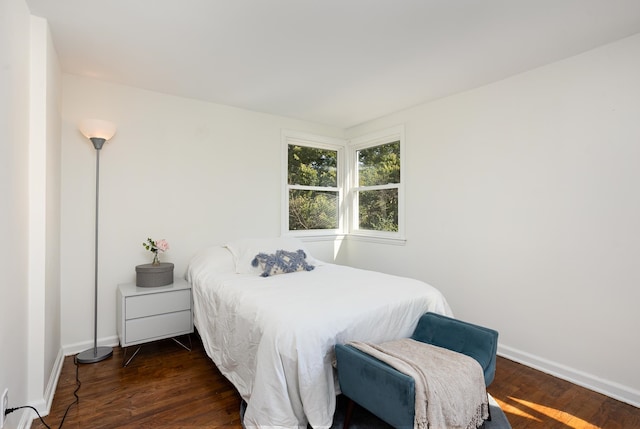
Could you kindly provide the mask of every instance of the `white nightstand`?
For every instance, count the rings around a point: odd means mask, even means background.
[[[171,338],[189,351],[191,349],[174,338],[185,335],[193,334],[194,329],[193,325],[191,285],[183,279],[176,279],[171,285],[156,287],[137,287],[135,283],[119,284],[117,292],[117,317],[118,325],[117,330],[121,347],[125,349],[123,361],[123,366],[127,366],[138,352],[140,348],[125,362],[127,347],[146,343],[167,338]]]

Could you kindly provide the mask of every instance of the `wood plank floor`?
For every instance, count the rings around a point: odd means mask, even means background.
[[[63,428],[85,429],[112,428],[241,428],[239,417],[240,398],[233,387],[220,373],[207,356],[197,335],[193,335],[193,350],[188,352],[170,340],[145,345],[127,368],[122,367],[123,349],[114,347],[114,357],[98,363],[78,365],[78,373],[81,385],[78,392],[79,402],[71,407],[64,422]],[[615,429],[640,429],[640,409],[577,386],[503,358],[498,358],[496,379],[488,390],[501,405],[514,429],[594,428]],[[44,419],[51,428],[58,428],[66,409],[75,399],[73,392],[76,388],[76,368],[73,357],[66,357],[55,394],[50,415]],[[37,418],[31,426],[35,429],[45,429]]]

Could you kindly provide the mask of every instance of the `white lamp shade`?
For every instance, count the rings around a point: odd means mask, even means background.
[[[89,139],[94,138],[101,138],[106,140],[110,140],[116,132],[116,125],[108,121],[101,120],[95,119],[87,119],[82,121],[79,125],[79,129],[83,135]]]

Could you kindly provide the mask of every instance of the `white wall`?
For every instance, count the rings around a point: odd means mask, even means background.
[[[407,245],[388,246],[352,241],[348,243],[349,262],[357,267],[377,268],[422,279],[444,291],[457,317],[499,329],[501,353],[640,406],[640,374],[637,363],[640,345],[635,329],[640,326],[640,269],[640,78],[640,34],[617,43],[468,92],[429,103],[346,131],[351,137],[402,123],[406,124]]]
[[[61,347],[60,296],[61,292],[60,275],[60,227],[61,163],[61,93],[62,89],[61,72],[57,57],[57,53],[50,34],[47,27],[46,39],[47,53],[47,89],[45,102],[47,111],[45,136],[47,144],[47,157],[46,162],[47,170],[46,204],[46,232],[45,291],[46,295],[44,323],[45,335],[44,358],[42,363],[44,367],[45,377],[50,377],[56,366],[62,364],[57,360],[63,357]],[[55,387],[54,380],[45,378],[45,397],[48,409],[51,405]]]
[[[0,286],[0,392],[8,387],[10,406],[25,404],[27,400],[28,365],[26,361],[27,351],[28,315],[28,175],[29,99],[29,43],[30,19],[28,10],[23,0],[2,0],[0,5],[0,235],[2,242],[0,249],[0,271],[2,275]],[[24,412],[16,412],[7,416],[6,428],[15,428]]]
[[[408,110],[346,131],[351,137],[404,123],[407,137],[407,245],[396,246],[350,241],[341,261],[423,279],[444,291],[458,317],[498,329],[502,335],[500,353],[640,405],[640,376],[633,359],[640,351],[640,344],[630,332],[640,323],[637,311],[639,274],[633,264],[639,259],[640,177],[637,171],[640,106],[640,35],[479,89]],[[241,236],[274,236],[280,234],[280,131],[284,128],[343,138],[343,130],[165,95],[69,75],[63,75],[61,228],[62,342],[69,353],[90,346],[93,333],[93,242],[95,149],[77,132],[76,123],[88,116],[115,121],[119,133],[101,151],[100,274],[99,339],[115,345],[115,290],[118,283],[134,280],[134,267],[152,259],[140,244],[148,237],[167,239],[173,247],[162,259],[176,263],[176,275],[182,275],[190,256],[201,247]],[[317,246],[320,258],[331,254],[332,242]]]
[[[182,276],[189,260],[198,249],[240,237],[274,237],[280,234],[281,129],[291,129],[341,138],[343,131],[300,121],[156,93],[71,75],[63,75],[62,166],[62,237],[61,241],[62,323],[62,342],[67,353],[81,350],[91,345],[93,337],[93,271],[95,183],[95,149],[77,130],[77,122],[88,117],[113,121],[118,127],[115,137],[104,145],[100,155],[99,314],[98,336],[102,343],[116,344],[115,298],[118,283],[135,281],[135,265],[151,263],[152,255],[141,246],[147,237],[168,239],[171,248],[160,260],[175,263],[175,276]],[[323,258],[332,255],[332,241],[322,246],[314,246],[314,255]]]
[[[40,414],[47,413],[52,401],[59,367],[62,363],[60,323],[60,207],[60,92],[61,88],[60,69],[46,19],[31,16],[30,78],[29,195],[29,333],[28,337],[29,385],[29,404],[38,407]]]

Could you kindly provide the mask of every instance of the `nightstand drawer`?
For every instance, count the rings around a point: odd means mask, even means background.
[[[187,289],[168,292],[150,294],[138,296],[131,296],[126,298],[125,304],[126,308],[125,312],[127,320],[148,316],[159,315],[164,313],[168,313],[191,309],[191,291]]]
[[[155,339],[166,338],[192,332],[192,327],[191,310],[187,308],[187,311],[183,311],[129,320],[125,322],[125,342],[130,345],[139,342],[153,341]]]

